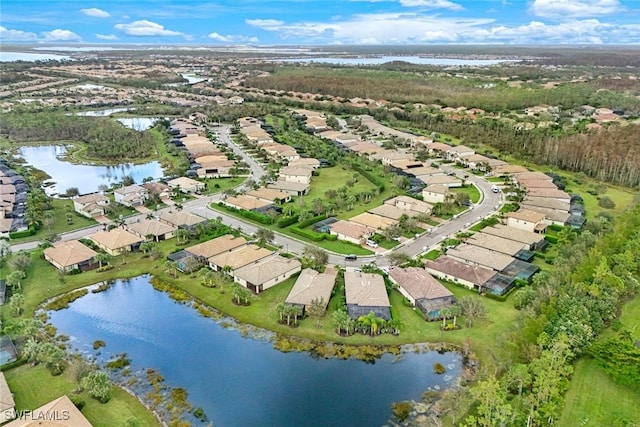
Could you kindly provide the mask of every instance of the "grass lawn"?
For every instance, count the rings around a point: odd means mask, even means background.
[[[72,393],[76,386],[67,371],[59,376],[52,376],[44,366],[36,366],[24,365],[5,372],[6,379],[10,388],[14,395],[17,410],[23,410],[34,409],[48,402],[65,394],[69,397],[74,396],[87,402],[82,412],[92,425],[98,427],[102,426],[106,427],[135,425],[146,426],[156,426],[160,425],[155,418],[137,399],[118,387],[112,387],[110,402],[103,404],[92,398],[85,392],[78,394]]]
[[[54,223],[49,227],[44,225],[32,236],[15,239],[11,239],[11,244],[16,244],[31,241],[39,240],[53,233],[59,234],[87,227],[97,225],[96,221],[80,215],[73,210],[73,202],[68,199],[62,199],[52,198],[51,202],[53,209],[45,212],[52,212],[54,216]],[[65,215],[70,212],[72,221],[69,224]]]
[[[433,249],[435,250],[431,250],[425,254],[422,258],[425,259],[430,260],[434,260],[438,258],[441,254],[441,251],[439,250]]]
[[[570,386],[565,398],[565,403],[563,414],[558,423],[560,427],[572,427],[577,425],[598,427],[603,426],[634,426],[640,424],[640,410],[639,412],[640,391],[634,391],[630,388],[616,383],[592,360],[584,358],[576,362],[575,369]]]
[[[473,185],[468,185],[464,187],[454,188],[450,188],[451,191],[455,194],[461,193],[466,194],[468,195],[471,202],[473,203],[477,203],[480,199],[480,191]]]
[[[231,188],[237,187],[243,183],[245,179],[244,177],[237,177],[233,178],[214,178],[202,180],[207,186],[205,191],[203,191],[203,194],[208,195],[223,192]]]
[[[329,190],[336,190],[344,186],[346,181],[353,179],[355,171],[344,169],[338,165],[333,167],[318,169],[320,175],[312,177],[310,189],[309,193],[301,198],[306,201],[308,207],[311,207],[314,199],[322,199],[325,204],[333,202],[324,195]],[[360,175],[354,186],[348,188],[347,195],[355,195],[359,193],[373,191],[376,187],[365,178]],[[376,206],[375,204],[370,203],[366,204],[356,202],[352,211],[346,211],[336,216],[342,218],[346,218],[354,216]],[[359,209],[363,207],[364,205],[365,209]]]

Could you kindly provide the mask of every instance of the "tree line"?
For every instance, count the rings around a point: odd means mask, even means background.
[[[154,153],[156,146],[156,140],[150,133],[136,131],[125,127],[109,118],[99,118],[68,115],[61,112],[44,111],[40,112],[23,113],[17,112],[6,113],[0,116],[0,127],[12,142],[49,141],[79,141],[87,143],[87,155],[91,157],[115,161],[142,158],[146,157]]]

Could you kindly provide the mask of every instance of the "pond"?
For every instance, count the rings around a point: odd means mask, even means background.
[[[51,322],[61,334],[69,336],[71,345],[87,355],[97,355],[91,344],[96,340],[103,340],[106,344],[97,359],[102,360],[125,351],[134,371],[150,368],[159,371],[169,386],[187,388],[189,401],[196,407],[202,407],[212,423],[219,426],[341,426],[381,426],[389,419],[391,402],[412,399],[419,400],[422,392],[430,388],[446,387],[460,373],[460,358],[457,353],[417,352],[407,350],[396,356],[388,353],[371,363],[355,360],[314,358],[307,352],[283,352],[276,350],[268,338],[270,333],[244,334],[236,327],[223,327],[232,323],[229,319],[217,320],[200,316],[192,306],[177,303],[166,294],[155,290],[149,283],[150,276],[142,276],[126,281],[118,281],[106,291],[88,294],[70,304],[68,309],[49,313]],[[448,367],[447,374],[439,376],[431,372],[436,361]]]
[[[67,151],[64,146],[53,145],[51,146],[29,146],[20,148],[20,156],[30,165],[47,173],[52,178],[46,182],[54,184],[45,186],[45,191],[50,195],[65,193],[68,188],[77,187],[81,195],[96,192],[102,184],[109,186],[122,181],[124,176],[131,176],[136,183],[141,183],[147,176],[155,179],[163,177],[163,171],[160,163],[156,161],[140,164],[125,163],[111,166],[74,164],[59,159]]]

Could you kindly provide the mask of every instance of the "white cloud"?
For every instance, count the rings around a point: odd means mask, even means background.
[[[573,19],[586,18],[613,14],[621,10],[621,6],[619,0],[534,0],[528,9],[531,13],[539,17],[562,20]]]
[[[43,41],[47,42],[62,41],[80,41],[83,39],[79,35],[69,30],[58,29],[54,29],[54,30],[42,33],[43,37]]]
[[[118,40],[118,38],[116,35],[112,34],[107,35],[99,34],[95,34],[96,38],[103,40]]]
[[[216,32],[213,32],[208,35],[209,38],[218,41],[225,43],[258,43],[259,39],[256,37],[251,37],[240,35],[222,35]]]
[[[26,32],[21,30],[8,29],[4,26],[0,26],[0,41],[36,41],[39,37],[34,33],[30,32]]]
[[[439,9],[460,10],[464,9],[461,5],[452,2],[448,0],[400,0],[400,5],[407,7],[419,7],[427,9]]]
[[[277,20],[271,19],[246,19],[245,22],[246,24],[268,30],[272,28],[277,27],[284,25],[284,21]]]
[[[294,40],[304,43],[351,44],[419,44],[423,43],[508,44],[547,44],[602,43],[637,44],[640,39],[640,24],[621,25],[614,23],[602,22],[597,19],[574,20],[553,24],[544,23],[536,20],[516,26],[498,25],[493,18],[462,18],[444,17],[436,15],[431,16],[415,13],[387,13],[385,14],[364,14],[323,22],[303,22],[285,23],[281,21],[265,20],[251,20],[261,23],[260,28],[276,33],[283,40]]]
[[[184,36],[183,33],[166,29],[160,24],[146,20],[139,20],[131,23],[123,24],[116,24],[114,27],[119,30],[123,31],[125,34],[133,36]]]
[[[89,8],[85,9],[82,9],[79,11],[85,15],[98,18],[107,18],[111,16],[110,13],[101,9],[95,8]]]

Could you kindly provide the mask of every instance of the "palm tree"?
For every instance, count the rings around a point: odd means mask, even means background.
[[[21,284],[22,280],[26,278],[26,274],[24,271],[20,270],[15,270],[7,276],[6,281],[7,284],[12,287],[13,290],[21,289]]]
[[[141,250],[146,254],[154,249],[156,245],[155,244],[153,241],[147,241],[140,244],[140,250]]]
[[[361,325],[369,330],[372,336],[376,335],[380,326],[384,323],[384,319],[377,317],[373,311],[370,311],[367,315],[358,317],[358,321]]]
[[[175,235],[178,244],[185,244],[188,240],[189,236],[189,232],[187,230],[183,229],[180,229],[176,230]]]
[[[276,306],[276,310],[279,316],[280,322],[281,323],[283,322],[285,311],[285,304],[282,302],[281,302]]]
[[[94,256],[94,260],[98,262],[99,264],[99,268],[102,268],[104,263],[110,264],[112,256],[106,253],[99,253]]]
[[[4,239],[0,239],[0,273],[2,272],[2,270],[1,270],[5,263],[8,257],[11,253],[11,247],[9,243],[5,240]],[[0,274],[0,278],[2,277],[1,274]]]
[[[453,317],[453,325],[454,329],[456,328],[457,318],[459,316],[462,314],[462,311],[460,307],[456,305],[454,305],[449,308],[450,312],[450,316]]]
[[[214,281],[214,272],[210,270],[210,269],[206,267],[202,267],[199,271],[200,277],[201,275],[203,285],[209,287],[213,287]]]
[[[446,320],[451,317],[453,317],[453,313],[451,309],[451,307],[444,307],[439,310],[439,313],[442,318],[443,322],[442,328],[446,328]]]
[[[291,312],[294,317],[294,325],[296,325],[298,320],[298,316],[302,316],[303,312],[302,307],[298,305],[291,305]]]
[[[178,265],[176,261],[167,260],[164,265],[165,269],[166,270],[164,271],[170,273],[175,279],[177,276]]]
[[[266,228],[260,228],[256,231],[255,236],[258,240],[258,242],[259,246],[263,247],[266,242],[271,242],[274,238],[275,236],[274,231]]]
[[[243,304],[247,305],[249,301],[250,291],[246,288],[237,284],[235,286],[234,284],[233,294],[233,298],[238,305]]]
[[[14,293],[9,300],[9,305],[13,311],[14,312],[14,316],[19,316],[22,311],[22,308],[24,304],[24,295],[21,293]]]

